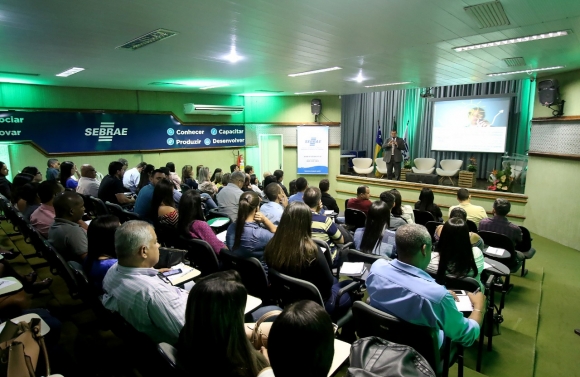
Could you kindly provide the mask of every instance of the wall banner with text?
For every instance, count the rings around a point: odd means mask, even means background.
[[[297,171],[298,174],[328,174],[328,150],[329,130],[329,126],[299,126],[297,129],[297,158],[298,156]]]
[[[138,114],[59,112],[31,112],[11,111],[9,112],[0,112],[0,142],[31,141],[49,154],[128,151],[136,151],[231,147],[245,147],[245,129],[243,125],[182,125],[170,114]]]

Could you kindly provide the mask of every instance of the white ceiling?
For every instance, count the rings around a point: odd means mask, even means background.
[[[564,65],[566,71],[580,68],[580,0],[503,0],[502,4],[512,24],[498,28],[480,29],[462,8],[487,0],[169,0],[162,1],[140,0],[91,1],[87,0],[3,0],[0,4],[0,71],[38,73],[38,77],[0,74],[1,81],[67,86],[196,92],[200,86],[228,82],[230,87],[211,89],[203,92],[236,94],[267,90],[283,91],[282,95],[291,95],[295,92],[325,90],[330,94],[347,94],[403,88],[494,81],[504,78],[487,78],[486,73],[525,69],[525,67],[507,67],[501,59],[523,56],[529,68]],[[459,53],[453,51],[451,47],[554,31],[572,28],[573,34],[564,37]],[[114,49],[120,45],[157,28],[176,30],[178,35],[134,51]],[[293,78],[287,74],[340,65],[343,70]],[[222,59],[229,51],[233,40],[243,60],[235,64]],[[87,68],[84,72],[63,79],[54,75],[73,66]],[[363,86],[399,81],[413,81],[410,85],[367,89]],[[189,86],[152,87],[151,82],[189,83]],[[354,80],[360,71],[365,79],[362,84]],[[505,78],[524,78],[526,74],[505,76]]]

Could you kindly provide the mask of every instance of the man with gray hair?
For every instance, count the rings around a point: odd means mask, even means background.
[[[457,309],[454,297],[444,286],[437,284],[433,278],[424,271],[430,262],[432,245],[430,236],[425,227],[415,224],[408,224],[398,228],[395,239],[398,255],[398,259],[393,260],[379,259],[372,266],[366,282],[371,306],[397,317],[402,320],[415,324],[439,329],[439,345],[442,346],[444,338],[448,337],[454,342],[469,346],[478,339],[485,309],[485,297],[480,291],[476,294],[467,293],[473,305],[473,310],[468,318],[464,318],[463,314]]]
[[[241,189],[243,187],[245,179],[245,173],[238,171],[231,173],[228,185],[222,188],[217,195],[218,207],[219,211],[228,215],[232,222],[235,222],[237,218],[239,199],[243,192]]]
[[[137,330],[148,335],[155,343],[164,342],[176,344],[181,330],[185,322],[185,313],[188,294],[183,290],[163,281],[158,275],[158,271],[153,268],[159,261],[159,246],[155,232],[151,225],[143,221],[130,221],[120,225],[115,234],[115,249],[119,261],[109,269],[103,281],[103,289],[105,293],[102,298],[102,303],[107,309],[117,312]]]
[[[140,180],[141,171],[146,167],[147,163],[145,162],[140,162],[137,166],[131,169],[127,170],[123,176],[123,185],[133,193],[135,193],[139,184]]]

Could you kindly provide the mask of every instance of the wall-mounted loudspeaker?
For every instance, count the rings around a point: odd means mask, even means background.
[[[559,91],[559,85],[557,80],[553,79],[549,79],[547,80],[539,81],[537,86],[539,93],[539,101],[542,105],[546,106],[550,106],[554,104],[557,104],[560,98]]]
[[[320,115],[321,111],[321,100],[319,99],[313,99],[311,102],[311,113],[314,115]]]

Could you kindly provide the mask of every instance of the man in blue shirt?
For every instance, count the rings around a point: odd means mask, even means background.
[[[288,200],[289,202],[298,201],[303,201],[304,192],[308,186],[308,183],[306,179],[302,177],[301,177],[296,180],[296,187],[297,193],[289,197]]]
[[[463,314],[457,309],[454,297],[444,286],[437,284],[433,278],[423,270],[429,265],[431,254],[431,237],[424,226],[413,224],[409,224],[400,227],[397,231],[395,240],[399,259],[390,261],[384,260],[378,260],[372,266],[366,282],[371,306],[411,323],[440,329],[439,340],[439,346],[443,344],[444,337],[448,337],[453,341],[468,346],[472,345],[479,336],[482,323],[485,303],[485,296],[480,292],[476,294],[467,293],[473,305],[473,310],[469,318],[464,318]]]
[[[161,169],[157,169],[152,171],[150,177],[149,176],[150,183],[142,188],[139,192],[136,200],[134,208],[134,212],[138,214],[145,220],[153,224],[153,219],[150,218],[151,207],[151,203],[153,196],[154,186],[160,181],[166,177],[164,173]]]
[[[269,201],[263,204],[260,208],[260,212],[265,216],[275,225],[279,225],[282,214],[288,203],[288,200],[281,187],[276,183],[271,183],[265,187],[264,192]]]

